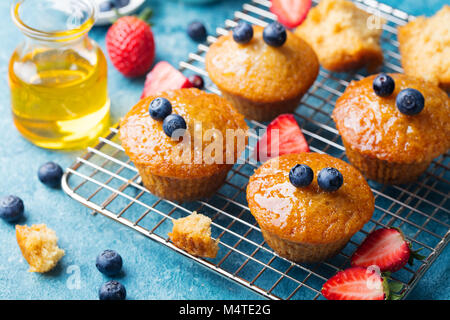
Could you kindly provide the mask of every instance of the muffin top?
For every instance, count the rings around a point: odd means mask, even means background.
[[[245,149],[247,126],[242,115],[237,112],[227,100],[217,95],[192,88],[165,92],[143,99],[131,109],[121,121],[120,126],[119,136],[126,153],[135,164],[143,165],[154,174],[167,177],[190,178],[209,176],[234,163],[239,155]],[[177,114],[183,117],[187,125],[186,134],[177,141],[166,135],[163,130],[163,121],[154,120],[149,114],[149,103],[160,96],[167,99],[172,103],[172,113]],[[227,130],[239,130],[230,132],[237,134],[234,139],[226,139]],[[234,143],[234,148],[231,144],[227,146],[227,141]]]
[[[395,90],[389,97],[381,97],[376,95],[372,86],[375,75],[360,80],[351,82],[341,97],[337,101],[333,114],[333,118],[340,133],[345,143],[363,155],[392,162],[408,164],[425,161],[429,161],[443,153],[450,147],[450,100],[446,93],[435,85],[422,80],[401,74],[389,74],[395,80]],[[396,106],[396,97],[400,91],[408,88],[416,89],[421,92],[425,100],[425,107],[418,115],[406,115],[400,112]]]
[[[206,56],[206,68],[213,82],[222,90],[251,100],[263,102],[271,102],[290,99],[306,92],[316,79],[319,68],[318,58],[310,46],[304,41],[287,30],[287,41],[280,47],[271,47],[265,43],[262,36],[263,28],[259,26],[253,26],[254,36],[248,44],[239,44],[233,40],[232,32],[219,38],[210,48]]]
[[[359,171],[343,161],[324,154],[310,153],[284,155],[271,159],[258,168],[250,179],[247,189],[247,199],[250,210],[261,227],[275,234],[281,238],[295,242],[320,243],[330,243],[350,237],[360,229],[372,216],[374,209],[374,197],[367,183]],[[329,192],[322,190],[317,183],[317,176],[320,170],[326,167],[333,167],[339,170],[343,177],[343,184],[337,191]],[[314,179],[308,187],[296,187],[289,181],[289,172],[296,164],[306,164],[314,171]]]

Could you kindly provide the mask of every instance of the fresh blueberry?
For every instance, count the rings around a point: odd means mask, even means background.
[[[373,89],[376,95],[380,96],[381,97],[387,97],[391,95],[394,91],[395,87],[395,83],[393,78],[385,73],[381,73],[374,79],[373,84]]]
[[[244,22],[240,22],[233,30],[233,37],[234,41],[241,44],[245,44],[249,42],[250,42],[253,37],[253,27],[248,23]]]
[[[100,11],[103,12],[109,11],[115,8],[119,9],[126,6],[130,3],[130,0],[105,0],[100,3],[99,6]]]
[[[61,179],[63,175],[63,171],[61,167],[57,164],[53,162],[47,162],[40,167],[38,171],[38,177],[41,182],[46,185],[53,188],[59,188],[61,184]]]
[[[159,120],[161,121],[165,119],[166,117],[172,113],[172,106],[169,100],[166,99],[161,97],[159,97],[151,101],[149,108],[149,113],[151,117],[155,120]]]
[[[99,292],[99,299],[102,300],[125,300],[126,298],[126,290],[124,286],[119,282],[114,280],[105,283],[100,287]]]
[[[175,114],[171,114],[164,119],[163,124],[163,130],[167,136],[172,137],[175,131],[178,130],[182,130],[187,128],[187,126],[185,120],[179,115]]]
[[[16,196],[12,195],[10,195],[0,199],[0,218],[6,220],[4,221],[13,222],[20,220],[23,216],[24,210],[24,205],[22,200]]]
[[[191,84],[196,88],[201,89],[204,87],[204,81],[202,77],[198,75],[190,75],[188,79]]]
[[[287,38],[287,35],[285,27],[278,22],[275,21],[264,28],[263,34],[263,38],[264,40],[269,46],[278,47],[282,46],[285,42]]]
[[[112,10],[114,7],[114,5],[111,0],[105,0],[107,1],[103,1],[99,4],[99,8],[100,12],[106,12]]]
[[[187,30],[189,37],[195,41],[200,42],[204,41],[206,39],[207,33],[205,26],[200,22],[196,21],[189,23]]]
[[[332,192],[337,190],[342,186],[343,182],[343,177],[341,173],[336,169],[331,167],[327,167],[327,168],[322,169],[319,173],[317,178],[318,184],[320,188],[326,191]]]
[[[130,2],[130,0],[113,0],[113,3],[116,8],[121,8],[127,6]]]
[[[406,115],[415,115],[419,113],[423,110],[425,105],[425,101],[424,97],[421,92],[415,89],[408,88],[399,92],[396,99],[396,106],[400,112]]]
[[[117,252],[113,250],[105,250],[97,256],[96,261],[96,266],[99,271],[105,275],[112,276],[117,275],[121,271],[123,263],[121,256]]]
[[[289,173],[289,179],[292,184],[296,187],[305,187],[311,184],[312,181],[314,176],[313,170],[308,166],[303,164],[298,164],[292,168]]]

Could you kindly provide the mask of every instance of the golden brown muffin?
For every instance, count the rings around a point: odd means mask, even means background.
[[[249,119],[264,121],[270,120],[283,113],[292,112],[299,104],[302,97],[314,82],[318,74],[319,67],[318,60],[314,52],[306,42],[287,31],[287,41],[280,47],[272,47],[266,44],[262,38],[263,28],[259,26],[253,26],[254,32],[253,38],[247,45],[234,42],[231,31],[227,36],[221,36],[210,48],[206,56],[206,68],[211,79],[221,91],[224,96],[232,102],[235,107]]]
[[[338,253],[355,233],[371,218],[374,210],[374,197],[367,183],[359,171],[343,161],[325,154],[309,153],[285,155],[269,160],[256,170],[250,179],[247,189],[247,199],[250,211],[257,221],[268,245],[281,256],[297,262],[315,262],[322,261]],[[343,184],[336,192],[327,192],[318,187],[317,178],[319,171],[326,167],[333,167],[339,170],[343,176]],[[297,188],[289,181],[289,172],[296,164],[306,164],[314,171],[314,178],[310,186]]]
[[[58,262],[65,254],[64,250],[60,249],[57,244],[58,239],[55,232],[44,224],[40,224],[30,226],[32,227],[16,225],[16,236],[17,242],[21,250],[22,254],[30,266],[29,272],[35,272],[44,273],[49,271],[55,267]]]
[[[383,56],[382,49],[379,43],[382,32],[381,26],[385,23],[384,19],[379,18],[379,26],[375,25],[372,26],[371,20],[377,21],[374,16],[359,8],[351,2],[346,0],[322,0],[316,7],[312,8],[308,14],[307,19],[295,30],[295,34],[302,38],[312,46],[319,58],[320,64],[325,68],[329,70],[339,72],[353,70],[366,66],[369,72],[375,71],[383,62]]]
[[[191,88],[165,92],[154,96],[150,96],[142,100],[130,110],[120,123],[119,136],[126,153],[139,171],[144,184],[153,194],[166,199],[183,202],[194,200],[210,196],[222,185],[229,171],[245,147],[247,141],[246,136],[247,126],[242,115],[237,112],[227,100],[219,96]],[[148,111],[150,102],[158,97],[163,97],[169,100],[172,105],[173,112],[183,117],[187,125],[186,136],[176,141],[165,134],[162,127],[162,121],[157,121],[151,118]],[[237,139],[226,139],[227,130],[234,130]],[[215,150],[214,143],[222,150]],[[226,143],[234,143],[234,148]]]
[[[420,17],[404,26],[398,28],[399,49],[401,54],[401,59],[402,65],[406,74],[422,78],[434,84],[439,86],[446,91],[450,91],[450,6],[446,5],[434,16],[430,18]]]
[[[395,80],[395,90],[391,96],[383,98],[376,95],[372,86],[375,75],[351,83],[337,102],[332,116],[343,141],[348,159],[357,168],[368,178],[384,183],[404,183],[416,180],[427,168],[433,159],[447,151],[450,146],[450,102],[446,93],[438,87],[420,79],[400,74],[389,74]],[[396,108],[396,98],[399,92],[407,88],[412,88],[421,92],[425,99],[425,107],[419,114],[410,116],[402,113]]]
[[[178,247],[193,255],[201,257],[215,258],[219,249],[218,244],[218,240],[214,241],[211,237],[211,219],[201,214],[197,214],[197,212],[193,212],[192,214],[186,217],[175,220],[173,220],[173,228],[172,232],[168,234],[173,243]]]

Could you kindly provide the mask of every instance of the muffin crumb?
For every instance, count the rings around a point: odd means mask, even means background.
[[[319,58],[321,65],[328,70],[340,72],[357,69],[366,66],[369,72],[375,71],[383,62],[383,56],[382,49],[379,43],[380,37],[383,31],[382,26],[386,20],[359,9],[352,1],[342,0],[322,0],[316,7],[312,8],[308,15],[306,20],[295,30],[295,34],[302,38],[312,46]]]
[[[429,18],[419,17],[405,25],[398,28],[399,49],[401,54],[401,62],[406,74],[423,78],[425,80],[439,86],[446,91],[450,91],[450,34],[448,24],[450,17],[450,6],[446,5],[434,16]]]
[[[169,236],[173,243],[178,247],[193,255],[202,257],[215,258],[219,249],[218,244],[218,240],[214,241],[211,237],[211,220],[210,218],[196,212],[194,212],[190,215],[173,221],[173,229]]]
[[[30,226],[32,227],[16,225],[16,238],[19,246],[24,257],[30,266],[29,272],[35,272],[44,273],[49,271],[55,267],[58,262],[65,254],[64,250],[60,249],[57,244],[58,239],[55,232],[44,224],[40,224]]]

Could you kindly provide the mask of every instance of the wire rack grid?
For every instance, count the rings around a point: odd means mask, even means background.
[[[393,274],[393,279],[403,284],[405,296],[411,291],[448,242],[450,237],[449,205],[450,173],[450,155],[446,154],[434,160],[426,172],[415,184],[388,186],[369,181],[375,197],[376,209],[371,221],[364,226],[338,255],[323,263],[311,265],[294,263],[277,255],[265,243],[258,226],[248,209],[245,197],[246,184],[257,165],[249,159],[254,145],[250,144],[243,155],[244,163],[236,164],[229,174],[226,182],[216,194],[207,200],[181,204],[154,197],[140,183],[138,172],[124,152],[117,137],[118,128],[111,128],[108,136],[100,138],[99,144],[91,148],[68,169],[63,180],[63,188],[66,193],[87,207],[129,227],[212,270],[270,299],[323,299],[320,292],[323,283],[338,271],[349,266],[349,257],[368,234],[376,228],[394,226],[401,228],[414,249],[423,247],[422,253],[426,258]],[[366,75],[358,73],[335,74],[321,69],[315,84],[304,97],[295,115],[308,141],[312,151],[331,155],[346,160],[344,148],[330,115],[335,102],[352,79],[360,79]],[[172,228],[172,220],[188,215],[195,210],[212,218],[212,236],[220,241],[219,255],[214,259],[206,259],[195,257],[176,247],[169,240],[167,234]],[[383,27],[382,44],[385,54],[384,70],[391,72],[401,72],[396,35],[396,27],[412,19],[408,14],[371,0],[356,0],[358,6],[387,20]],[[217,35],[224,34],[240,20],[264,26],[276,17],[269,11],[270,1],[262,0],[253,0],[233,15],[234,19],[226,20],[224,28],[217,28]],[[196,53],[190,53],[188,61],[180,63],[180,70],[197,73],[205,77],[207,91],[220,93],[207,77],[204,67],[204,55],[208,48],[207,44],[200,44]],[[266,125],[253,121],[248,122],[253,129],[264,129]],[[206,41],[211,44],[217,38],[211,36]]]

